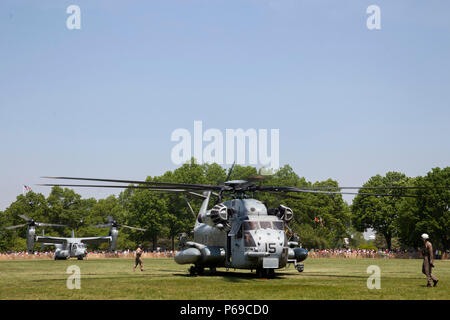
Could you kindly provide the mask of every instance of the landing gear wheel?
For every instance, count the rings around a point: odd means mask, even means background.
[[[256,274],[258,278],[267,278],[268,276],[268,274],[267,269],[262,268],[258,268],[256,271]]]
[[[78,256],[77,259],[79,260],[83,260],[83,256]]]
[[[304,270],[304,264],[300,263],[302,264],[298,264],[297,263],[296,268],[298,272],[303,272]]]
[[[192,266],[189,268],[189,272],[191,276],[199,275],[203,275],[204,273],[204,267],[202,266]]]
[[[203,275],[204,273],[204,267],[200,266],[197,266],[196,269],[198,275]]]

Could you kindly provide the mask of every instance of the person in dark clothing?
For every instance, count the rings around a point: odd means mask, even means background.
[[[139,245],[136,251],[135,256],[135,265],[133,269],[134,272],[136,268],[139,264],[140,266],[140,270],[143,271],[144,271],[144,269],[142,259],[141,257],[143,252],[142,247],[142,245]]]
[[[435,287],[438,283],[439,279],[432,274],[432,268],[434,267],[433,250],[431,242],[430,243],[428,234],[423,233],[425,234],[422,234],[422,238],[424,242],[424,246],[422,250],[423,261],[422,272],[426,275],[427,279],[427,287],[431,287],[431,283],[433,282],[433,286]]]

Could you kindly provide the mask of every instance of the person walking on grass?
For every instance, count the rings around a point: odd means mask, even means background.
[[[142,245],[139,245],[135,253],[135,264],[133,270],[134,271],[135,271],[137,266],[140,265],[140,270],[143,271],[144,271],[144,268],[141,256],[142,256],[143,251],[142,249]]]
[[[427,287],[431,287],[431,286],[432,281],[435,288],[439,280],[439,279],[432,274],[432,269],[434,266],[433,252],[433,248],[428,236],[429,235],[424,233],[423,235],[422,233],[422,238],[424,242],[424,246],[422,250],[423,261],[422,272],[426,275],[427,279]]]

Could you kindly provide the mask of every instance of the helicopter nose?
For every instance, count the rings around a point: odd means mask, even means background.
[[[279,240],[278,236],[271,234],[266,237],[265,241],[261,241],[259,246],[258,251],[264,253],[264,256],[259,258],[259,263],[262,268],[269,269],[277,269],[284,266],[283,259],[283,241]]]
[[[259,251],[268,253],[271,258],[280,257],[283,252],[283,243],[284,239],[276,232],[272,231],[268,231],[268,232],[263,233],[260,237],[258,245],[259,245]]]

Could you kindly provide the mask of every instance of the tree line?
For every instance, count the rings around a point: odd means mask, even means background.
[[[387,249],[391,249],[393,245],[402,249],[417,248],[421,245],[420,234],[428,233],[436,248],[449,249],[450,214],[449,210],[450,196],[449,189],[429,189],[399,190],[378,189],[377,193],[391,193],[399,195],[403,192],[416,196],[414,198],[366,196],[357,194],[351,205],[347,204],[340,194],[323,194],[301,193],[290,194],[258,193],[253,195],[272,209],[282,203],[294,210],[294,218],[290,225],[291,229],[300,236],[300,241],[305,248],[342,248],[346,246],[355,247],[366,243],[361,234],[368,228],[375,229],[378,243],[380,235]],[[133,249],[139,244],[154,249],[160,246],[169,249],[176,249],[177,235],[183,232],[189,234],[195,222],[195,218],[186,203],[186,196],[194,210],[199,210],[201,199],[187,195],[128,188],[118,194],[97,200],[93,198],[84,199],[72,189],[53,187],[48,197],[32,191],[17,196],[16,200],[0,214],[0,252],[23,251],[26,247],[26,227],[14,230],[5,230],[4,227],[24,223],[18,214],[24,214],[40,222],[66,224],[67,228],[46,227],[37,229],[37,235],[44,229],[46,235],[68,237],[74,229],[77,237],[108,235],[108,229],[99,229],[88,226],[107,223],[107,217],[112,215],[119,223],[148,229],[144,232],[125,229],[120,229],[117,250]],[[224,182],[227,176],[226,169],[217,164],[198,164],[193,160],[172,171],[167,171],[162,176],[147,177],[146,181],[206,184],[219,184]],[[385,176],[377,175],[369,179],[363,186],[429,186],[450,186],[450,167],[433,169],[426,176],[410,178],[399,172],[388,172]],[[313,183],[295,173],[288,164],[258,183],[269,185],[308,187],[340,186],[336,180],[330,179]],[[247,179],[260,173],[255,167],[235,165],[229,180]],[[90,247],[102,250],[108,248],[107,244]],[[362,188],[360,192],[375,192]],[[344,239],[350,240],[347,245]]]

